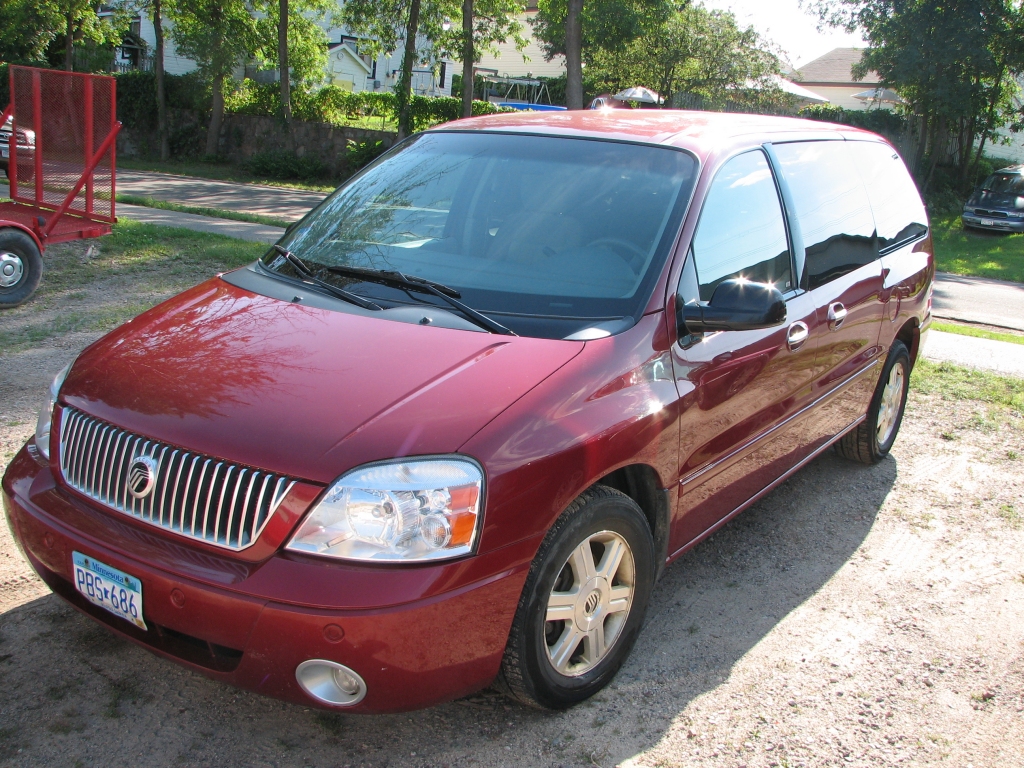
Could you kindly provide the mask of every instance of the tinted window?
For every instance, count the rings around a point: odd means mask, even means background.
[[[772,283],[783,292],[792,287],[791,258],[782,211],[772,173],[764,153],[759,150],[740,155],[727,162],[718,172],[710,188],[702,209],[700,221],[692,245],[702,301],[709,301],[719,283],[727,279],[741,277],[755,282]]]
[[[672,243],[693,184],[696,163],[691,155],[667,148],[602,141],[484,133],[436,132],[423,134],[334,193],[283,239],[281,244],[315,267],[346,266],[400,271],[458,288],[467,304],[478,310],[507,316],[501,321],[519,333],[562,337],[590,324],[590,318],[638,317]],[[399,303],[412,301],[403,291],[353,278],[330,278],[376,300]],[[270,266],[291,275],[291,267],[280,258]],[[514,318],[533,318],[526,327]]]
[[[774,147],[791,192],[806,251],[806,269],[809,289],[813,289],[875,260],[878,254],[874,240],[874,221],[866,192],[844,141],[822,141],[783,144]]]
[[[927,216],[916,186],[900,157],[891,147],[879,143],[863,142],[849,142],[848,145],[868,191],[879,239],[879,247],[883,249],[904,241],[922,236],[927,230]]]
[[[1020,174],[999,173],[997,172],[989,176],[982,185],[982,189],[997,193],[1024,195],[1024,175]]]

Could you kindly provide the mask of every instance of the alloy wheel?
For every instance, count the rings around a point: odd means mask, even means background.
[[[879,445],[885,445],[890,438],[895,427],[901,404],[903,399],[905,371],[902,362],[897,362],[891,369],[880,400],[877,421],[877,439]]]
[[[620,635],[628,617],[633,598],[635,579],[635,565],[632,551],[624,538],[613,531],[602,531],[589,536],[572,551],[559,573],[548,598],[545,622],[545,637],[548,660],[558,673],[568,676],[576,676],[586,673],[606,657]]]

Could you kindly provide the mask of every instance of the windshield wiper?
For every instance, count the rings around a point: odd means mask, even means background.
[[[300,276],[302,282],[311,283],[335,297],[369,310],[382,311],[382,307],[375,303],[337,286],[331,284],[317,277],[302,260],[280,245],[275,244],[273,247],[284,259],[288,261]]]
[[[360,277],[367,280],[406,290],[432,294],[461,311],[470,321],[489,332],[504,335],[516,335],[513,331],[458,300],[462,296],[458,291],[442,284],[419,277],[392,270],[375,270],[344,266],[327,266],[327,271],[344,276]]]

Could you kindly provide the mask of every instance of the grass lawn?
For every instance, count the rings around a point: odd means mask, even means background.
[[[176,203],[155,199],[151,197],[118,193],[116,202],[127,204],[213,217],[278,227],[286,227],[291,223],[290,220],[216,208],[184,205]]]
[[[1024,234],[987,233],[964,229],[958,215],[944,215],[936,217],[931,221],[937,269],[955,274],[977,276],[1024,283]]]
[[[945,399],[958,400],[976,400],[1009,410],[1024,417],[1024,379],[1001,375],[945,363],[935,363],[925,359],[918,359],[913,369],[911,377],[911,388],[924,393],[936,393]]]
[[[4,311],[0,331],[0,356],[32,346],[50,338],[76,332],[110,330],[166,298],[219,273],[252,262],[267,250],[265,245],[222,236],[123,220],[114,226],[112,235],[94,240],[60,244],[50,247],[44,255],[44,274],[38,291],[31,301],[20,307]]]
[[[237,165],[226,163],[214,163],[199,161],[181,161],[175,160],[167,161],[117,158],[117,165],[119,169],[148,171],[244,183],[254,183],[287,188],[326,192],[334,191],[338,185],[326,180],[315,182],[283,181],[269,179],[253,175]]]
[[[964,324],[934,321],[931,326],[933,330],[972,337],[1006,342],[1018,344],[1024,344],[1024,334],[999,332]]]

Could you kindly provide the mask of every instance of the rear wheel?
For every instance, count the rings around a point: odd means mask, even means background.
[[[859,426],[842,437],[836,444],[836,451],[846,458],[868,464],[878,463],[887,456],[897,436],[904,413],[909,385],[910,367],[909,353],[905,345],[899,340],[893,342],[865,420]]]
[[[23,232],[12,228],[0,229],[0,308],[7,308],[17,306],[28,300],[36,289],[42,276],[43,266],[40,252],[33,239]]]
[[[559,518],[543,542],[530,570],[511,630],[497,685],[521,703],[541,708],[564,709],[588,698],[609,683],[629,654],[641,627],[654,580],[654,543],[644,514],[632,499],[613,489],[597,486],[583,493]]]

